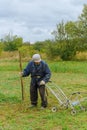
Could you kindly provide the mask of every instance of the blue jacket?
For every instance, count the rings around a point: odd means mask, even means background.
[[[23,77],[25,77],[31,75],[31,77],[35,83],[36,80],[38,82],[42,80],[45,80],[43,81],[48,82],[51,76],[51,73],[49,68],[46,62],[42,61],[41,61],[39,65],[34,65],[36,64],[32,61],[30,61],[26,67],[23,72]]]

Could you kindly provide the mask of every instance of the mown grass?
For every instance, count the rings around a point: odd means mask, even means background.
[[[71,110],[70,108],[65,110],[60,108],[58,102],[58,100],[51,94],[49,90],[48,91],[48,103],[49,101],[48,108],[45,110],[40,110],[40,98],[39,96],[38,107],[33,109],[27,109],[28,105],[30,104],[29,93],[29,87],[30,77],[25,78],[23,79],[24,85],[24,95],[25,99],[23,102],[21,99],[21,89],[19,72],[20,70],[18,61],[10,60],[12,61],[6,60],[0,60],[0,129],[3,130],[87,130],[87,111],[85,112],[81,111],[79,112],[74,116],[70,115]],[[72,62],[49,62],[49,65],[52,72],[52,76],[51,80],[56,84],[61,87],[61,88],[65,93],[68,97],[73,92],[78,91],[82,92],[82,96],[87,96],[87,62],[79,62],[73,61],[75,62],[70,61]],[[55,113],[51,113],[51,109],[55,104],[58,108],[58,111]],[[23,62],[23,69],[27,64],[27,62]],[[87,109],[87,101],[85,101],[84,105]]]

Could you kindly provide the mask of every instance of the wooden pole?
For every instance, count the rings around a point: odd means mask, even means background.
[[[21,84],[21,88],[22,96],[22,100],[24,100],[24,88],[22,76],[20,76]],[[20,70],[22,73],[22,63],[21,56],[21,52],[19,50],[19,60]]]

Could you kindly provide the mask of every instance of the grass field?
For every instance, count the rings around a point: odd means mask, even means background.
[[[0,60],[0,130],[87,130],[87,111],[85,112],[81,111],[76,113],[78,114],[73,116],[70,114],[71,110],[70,108],[65,110],[60,108],[58,102],[58,100],[51,94],[49,90],[48,91],[48,99],[49,105],[48,103],[48,108],[44,110],[40,110],[40,96],[38,102],[38,107],[33,109],[27,109],[28,105],[30,104],[29,95],[29,87],[30,77],[25,78],[23,79],[24,85],[24,95],[25,99],[23,102],[21,99],[21,87],[19,73],[20,70],[18,61],[12,60]],[[77,62],[73,61],[69,62],[65,62],[49,62],[49,65],[52,72],[52,76],[51,80],[61,87],[61,88],[65,93],[68,97],[72,92],[76,92],[78,91],[82,92],[82,96],[87,96],[87,62]],[[51,112],[51,108],[56,105],[57,107],[58,105],[58,110],[55,114]],[[87,109],[87,99],[84,103],[84,105]],[[27,62],[23,63],[23,68],[25,67],[27,63],[25,63]],[[79,109],[79,108],[80,107],[76,108]]]

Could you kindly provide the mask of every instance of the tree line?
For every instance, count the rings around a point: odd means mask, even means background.
[[[33,54],[31,53],[38,52],[45,53],[50,59],[52,58],[56,58],[58,56],[63,60],[72,60],[76,53],[84,51],[87,51],[87,5],[85,4],[84,3],[83,9],[81,14],[78,18],[77,21],[67,21],[66,23],[62,20],[61,22],[56,25],[56,29],[52,32],[52,34],[54,37],[54,39],[52,40],[47,40],[40,42],[38,42],[38,41],[33,44],[31,44],[28,42],[23,42],[23,38],[21,37],[16,36],[18,35],[12,36],[10,33],[4,37],[4,38],[0,40],[0,53],[2,50],[7,51],[14,51],[19,49],[23,52],[24,56],[26,51],[27,52],[31,55]]]

